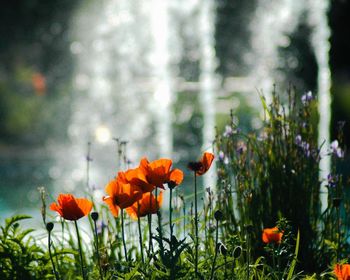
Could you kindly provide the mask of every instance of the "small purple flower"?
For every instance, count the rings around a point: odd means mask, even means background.
[[[97,221],[97,234],[102,234],[103,230],[108,226],[101,220],[99,221]]]
[[[337,157],[339,158],[343,158],[344,156],[344,151],[339,147],[339,143],[338,140],[334,140],[330,145],[330,149],[332,154],[333,154]]]
[[[247,149],[247,148],[246,144],[242,141],[238,142],[237,145],[236,152],[240,155],[242,155]]]
[[[328,174],[327,178],[328,184],[329,186],[334,188],[335,187],[336,187],[339,181],[339,177],[338,175]]]
[[[227,125],[225,126],[225,130],[223,134],[224,137],[228,137],[232,136],[234,132],[231,126]]]
[[[302,142],[302,138],[301,135],[298,134],[295,138],[295,144],[299,146],[301,146]]]
[[[313,96],[311,91],[308,91],[308,92],[303,95],[302,94],[301,100],[303,104],[303,105],[307,105],[312,99],[313,101]]]
[[[301,147],[305,153],[305,154],[308,158],[310,155],[310,144],[305,141],[303,141],[302,140]]]
[[[228,158],[224,153],[223,151],[219,151],[219,160],[225,164],[226,166],[229,162],[229,159]]]

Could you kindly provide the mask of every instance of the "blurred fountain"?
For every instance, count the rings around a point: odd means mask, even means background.
[[[120,140],[128,140],[127,150],[132,166],[137,165],[139,158],[144,155],[152,159],[159,157],[168,157],[179,158],[173,154],[174,136],[173,128],[174,120],[174,110],[179,94],[193,94],[191,106],[199,101],[203,124],[201,128],[204,136],[198,147],[202,146],[202,151],[211,149],[211,145],[214,138],[215,116],[217,111],[217,92],[235,92],[236,88],[225,88],[225,80],[220,87],[221,78],[216,74],[217,62],[215,48],[215,37],[216,7],[214,1],[186,0],[173,1],[151,0],[141,2],[126,0],[107,0],[109,1],[83,3],[79,13],[74,17],[73,27],[76,40],[71,45],[71,51],[76,57],[75,94],[72,109],[73,113],[68,131],[70,144],[56,151],[61,161],[58,166],[65,166],[71,175],[66,177],[63,184],[67,191],[74,189],[74,184],[69,183],[71,178],[80,183],[84,181],[85,159],[87,142],[92,141],[91,152],[92,158],[90,176],[96,187],[101,187],[116,170],[117,149],[112,138]],[[267,100],[271,100],[271,93],[274,83],[279,85],[288,84],[288,78],[283,70],[286,59],[297,66],[299,62],[296,54],[288,52],[288,59],[281,57],[280,48],[286,49],[291,43],[292,37],[301,23],[305,23],[305,14],[309,16],[307,24],[312,28],[311,40],[318,65],[318,85],[321,112],[329,112],[328,26],[326,19],[327,0],[318,5],[311,0],[305,1],[282,0],[277,2],[262,0],[257,0],[255,11],[249,25],[251,42],[251,48],[241,52],[250,70],[245,80],[249,89],[248,99],[254,100],[255,104],[261,108],[255,89],[262,90]],[[329,139],[329,114],[321,114],[320,127],[320,140]],[[209,178],[205,185],[215,186],[214,173]],[[327,172],[329,163],[323,161],[321,169]],[[193,107],[189,114],[193,114]]]
[[[215,138],[215,132],[216,94],[218,90],[218,79],[216,76],[217,63],[215,49],[215,8],[214,1],[211,0],[201,1],[199,16],[199,34],[201,35],[199,39],[200,57],[200,75],[199,79],[200,85],[200,98],[203,116],[203,140],[202,149],[213,151],[213,141]],[[208,175],[204,177],[204,185],[210,187],[215,187],[216,183],[215,170],[215,165],[209,170]]]
[[[100,190],[104,185],[117,171],[117,142],[128,141],[127,150],[131,166],[136,166],[141,156],[146,156],[152,160],[158,157],[173,157],[173,133],[174,103],[177,98],[177,90],[186,79],[181,71],[181,64],[186,53],[184,39],[181,35],[182,22],[186,21],[192,26],[191,31],[195,44],[191,50],[200,65],[200,72],[195,79],[200,85],[194,98],[201,100],[204,122],[204,149],[210,148],[214,137],[215,103],[215,82],[213,78],[216,66],[214,44],[214,6],[208,6],[210,1],[184,1],[174,2],[159,0],[139,1],[119,0],[111,0],[100,2],[83,3],[81,8],[74,18],[72,27],[75,40],[71,45],[71,51],[76,57],[75,88],[71,121],[68,132],[70,142],[61,149],[57,149],[58,166],[64,166],[63,174],[68,174],[58,185],[66,191],[71,191],[78,185],[86,181],[86,165],[89,165],[89,180],[88,187]],[[90,161],[86,162],[87,142],[91,142]],[[202,144],[198,143],[198,155]],[[129,164],[124,164],[120,168],[126,168]]]
[[[167,4],[162,1],[147,1],[137,2],[125,0],[110,0],[110,1],[83,3],[80,10],[74,19],[73,28],[76,40],[71,44],[71,50],[76,59],[75,89],[71,123],[68,129],[70,142],[65,149],[63,157],[59,155],[59,166],[66,166],[70,175],[64,185],[68,191],[74,188],[74,184],[68,183],[74,173],[79,174],[76,178],[75,183],[84,181],[86,160],[85,159],[87,142],[92,142],[91,149],[90,178],[91,188],[100,188],[117,172],[117,150],[116,141],[127,141],[126,148],[128,159],[133,166],[137,165],[140,157],[145,155],[152,159],[158,156],[170,156],[172,149],[171,112],[170,108],[172,100],[171,79],[168,68],[169,52],[167,48]],[[128,163],[120,167],[126,168]]]
[[[329,147],[330,143],[331,102],[331,96],[330,92],[331,84],[331,75],[329,63],[330,37],[331,32],[328,24],[328,20],[327,16],[329,7],[329,1],[325,0],[321,1],[317,0],[310,0],[307,2],[309,11],[308,24],[312,27],[313,31],[311,38],[311,43],[313,47],[316,60],[318,66],[317,83],[318,109],[319,113],[318,136],[318,142],[319,146],[323,145],[323,151]],[[323,156],[320,162],[320,167],[319,180],[323,182],[320,190],[321,194],[322,211],[326,210],[328,202],[328,191],[326,187],[326,182],[325,180],[330,173],[331,167],[331,162],[329,157]]]
[[[251,33],[251,50],[247,56],[247,64],[250,65],[250,72],[249,77],[258,90],[262,92],[269,104],[270,102],[274,84],[281,85],[288,83],[288,78],[278,69],[284,69],[279,51],[280,48],[289,46],[292,34],[296,29],[301,21],[302,12],[304,11],[304,1],[285,0],[277,1],[258,0],[256,10],[253,19],[250,23]],[[294,56],[291,52],[290,57]],[[294,61],[297,58],[293,57]],[[257,102],[260,102],[257,97]]]

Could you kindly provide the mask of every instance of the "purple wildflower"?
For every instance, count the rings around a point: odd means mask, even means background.
[[[328,184],[329,186],[334,188],[335,187],[336,187],[339,181],[339,177],[338,175],[328,174],[327,178]]]
[[[226,166],[229,162],[229,159],[228,158],[224,153],[223,151],[219,151],[219,160],[225,164]]]
[[[238,142],[237,145],[236,152],[240,155],[242,155],[247,149],[247,148],[246,144],[242,141]]]
[[[302,94],[301,100],[303,104],[303,105],[307,105],[312,99],[313,101],[313,96],[311,91],[308,91],[308,92],[303,95]]]
[[[222,161],[224,160],[225,155],[223,151],[219,151],[219,160]]]
[[[343,158],[344,156],[344,151],[339,147],[339,143],[338,140],[334,140],[330,145],[330,149],[332,154],[333,154],[337,157],[339,158]]]
[[[310,144],[305,141],[303,141],[302,140],[301,147],[305,153],[305,154],[308,158],[310,155]]]
[[[97,221],[97,234],[102,234],[103,230],[108,226],[101,220],[99,221]]]
[[[233,130],[231,126],[227,125],[225,126],[225,130],[223,134],[224,137],[229,137],[233,135]]]
[[[295,144],[299,146],[301,146],[302,142],[302,138],[301,135],[298,134],[295,138]]]

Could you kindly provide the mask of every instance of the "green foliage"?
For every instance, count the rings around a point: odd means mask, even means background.
[[[252,255],[257,256],[262,253],[262,246],[260,240],[261,230],[265,227],[273,227],[279,218],[284,217],[290,221],[294,232],[300,231],[302,238],[300,242],[303,249],[299,254],[303,267],[314,270],[320,262],[315,254],[318,242],[317,235],[317,228],[321,216],[319,198],[320,183],[318,179],[318,165],[320,157],[316,134],[311,121],[316,104],[313,99],[301,106],[294,98],[294,94],[290,90],[289,95],[289,102],[287,107],[282,106],[278,97],[275,93],[272,103],[269,107],[262,97],[262,102],[266,117],[263,128],[259,131],[248,133],[242,133],[233,121],[229,126],[230,134],[218,135],[217,140],[217,148],[221,156],[218,166],[220,201],[225,206],[224,210],[229,220],[228,226],[224,229],[228,232],[235,232],[249,224],[253,226],[252,240],[253,244]]]
[[[48,265],[48,261],[49,261],[47,253],[40,247],[36,243],[33,237],[28,235],[34,231],[33,229],[21,230],[19,223],[21,221],[32,217],[25,215],[19,215],[5,220],[5,225],[0,227],[1,228],[0,243],[0,279],[48,279],[51,274]]]

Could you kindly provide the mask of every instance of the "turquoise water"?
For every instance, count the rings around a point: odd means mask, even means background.
[[[46,156],[21,157],[20,155],[17,157],[1,156],[0,161],[0,214],[2,217],[20,213],[31,214],[39,213],[41,205],[39,193],[37,189],[40,186],[45,186],[48,190],[52,189],[53,181],[49,173],[52,165],[52,159]]]

